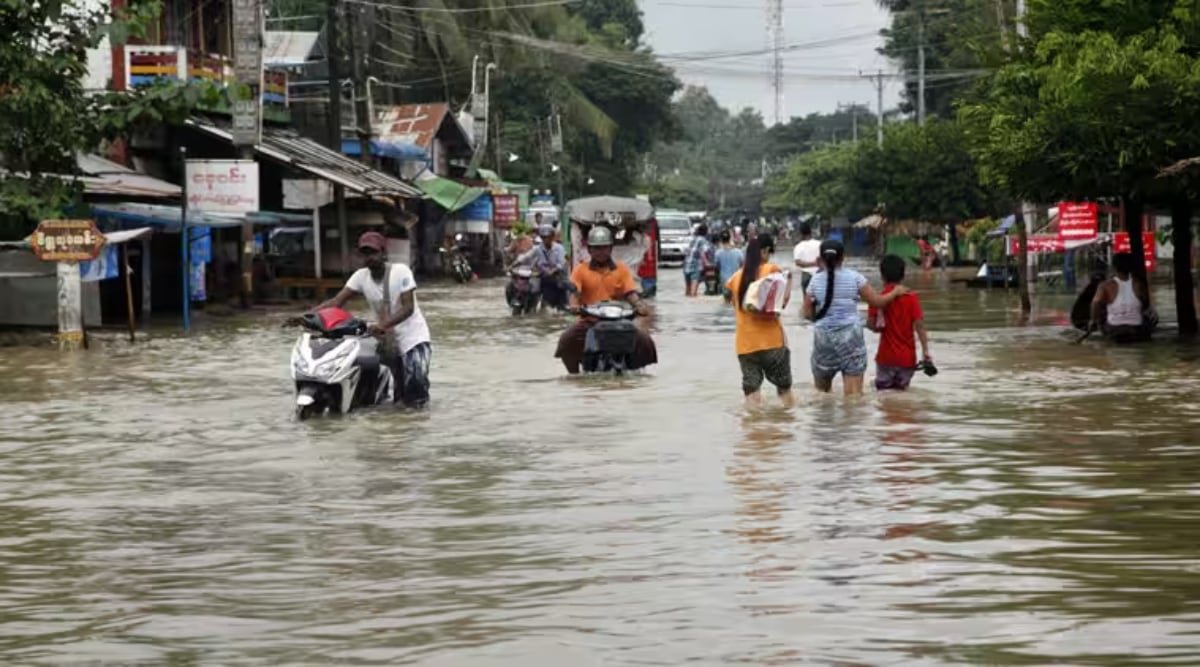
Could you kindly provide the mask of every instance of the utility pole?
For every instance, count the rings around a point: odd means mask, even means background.
[[[858,126],[858,104],[856,103],[844,104],[839,102],[837,105],[838,112],[849,111],[852,119],[852,140],[855,144],[859,141]]]
[[[340,68],[342,55],[341,50],[339,20],[339,0],[328,0],[326,26],[328,82],[329,90],[328,125],[329,145],[330,149],[340,154],[342,150],[342,87],[340,75]],[[349,268],[349,250],[348,227],[346,215],[344,185],[334,184],[334,198],[340,242],[340,265],[344,274]]]
[[[264,76],[262,48],[265,25],[263,6],[261,0],[239,0],[232,5],[232,17],[235,43],[234,68],[238,91],[233,106],[233,139],[239,159],[253,161],[262,131],[262,99]],[[239,290],[241,306],[246,309],[253,303],[253,258],[255,247],[252,223],[242,220],[239,246],[241,285]],[[189,247],[191,239],[186,225],[180,225],[184,244]],[[189,305],[190,294],[184,294],[185,308]],[[245,99],[244,92],[247,88],[250,92],[250,100]],[[190,267],[185,265],[184,270],[189,271]]]
[[[783,13],[782,0],[766,0],[766,10],[768,50],[770,54],[769,75],[769,80],[773,95],[773,124],[777,125],[784,122],[783,65],[782,53],[784,37],[783,32]]]
[[[877,144],[881,149],[883,145],[883,126],[884,122],[883,109],[883,88],[884,74],[880,69],[877,74],[873,75],[865,74],[860,73],[860,77],[872,80],[876,88],[877,96]]]
[[[355,118],[354,125],[360,146],[360,160],[368,166],[373,164],[371,144],[373,136],[373,119],[370,115],[369,82],[366,78],[363,71],[369,56],[369,42],[364,34],[362,16],[366,8],[360,5],[349,9],[350,15],[349,31],[353,38],[349,40],[349,53],[351,69],[351,84],[354,96]]]
[[[924,5],[922,1],[921,6],[917,9],[918,35],[917,55],[918,59],[918,101],[917,118],[919,126],[924,126],[926,118],[926,69],[925,18]]]

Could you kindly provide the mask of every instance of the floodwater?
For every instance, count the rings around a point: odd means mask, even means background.
[[[1070,298],[1046,299],[1035,325],[1017,326],[1012,295],[948,285],[941,273],[909,280],[921,291],[941,375],[917,378],[912,392],[850,400],[808,390],[809,329],[787,319],[802,407],[744,414],[732,341],[733,315],[714,298],[683,299],[678,270],[666,270],[655,323],[661,363],[642,377],[566,380],[551,353],[562,318],[515,320],[506,314],[500,282],[427,288],[420,295],[435,336],[432,409],[417,414],[388,410],[304,423],[292,422],[287,360],[294,333],[264,319],[217,322],[187,337],[165,330],[132,347],[113,339],[86,353],[65,356],[52,349],[0,350],[4,419],[0,426],[0,664],[633,665],[721,664],[916,665],[1200,665],[1200,407],[1196,349],[1168,342],[1128,349],[1072,343],[1063,330]]]

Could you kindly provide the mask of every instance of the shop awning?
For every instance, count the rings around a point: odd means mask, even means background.
[[[1000,226],[993,230],[987,233],[987,237],[997,237],[1006,235],[1011,228],[1015,223],[1016,219],[1016,215],[1010,215],[1002,220]]]
[[[351,192],[366,196],[375,195],[386,195],[410,198],[422,198],[421,190],[402,180],[356,161],[292,131],[264,127],[260,143],[255,146],[256,153],[271,160],[344,187]],[[187,125],[231,145],[232,137],[228,129],[206,119],[194,117],[186,121]]]
[[[426,195],[440,206],[450,212],[455,212],[467,206],[488,192],[487,188],[467,186],[452,180],[434,176],[418,181],[417,184]]]
[[[182,212],[180,207],[133,203],[94,205],[90,207],[95,217],[177,230],[181,227]],[[187,221],[189,226],[219,228],[227,228],[238,227],[247,222],[255,225],[270,226],[291,222],[301,222],[311,220],[311,215],[268,212],[248,213],[242,216],[226,214],[203,213],[195,211],[187,211]]]

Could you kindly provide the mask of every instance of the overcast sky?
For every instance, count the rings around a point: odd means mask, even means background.
[[[887,60],[875,52],[882,42],[877,32],[888,24],[887,14],[878,9],[875,0],[784,0],[784,44],[794,47],[784,53],[784,116],[804,115],[813,112],[832,112],[839,103],[861,102],[876,107],[875,87],[871,82],[857,78],[859,71],[890,70]],[[766,0],[637,0],[644,14],[646,33],[644,41],[669,61],[672,54],[763,51],[767,45]],[[749,106],[759,109],[770,124],[773,104],[767,73],[768,56],[759,52],[732,58],[712,58],[699,61],[670,63],[685,83],[706,86],[721,104],[734,110]],[[885,82],[885,108],[897,104],[900,88],[898,83]]]

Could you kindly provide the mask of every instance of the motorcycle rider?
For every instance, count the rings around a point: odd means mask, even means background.
[[[607,227],[595,224],[588,232],[587,245],[590,261],[576,266],[571,275],[571,281],[574,287],[570,299],[572,311],[576,311],[582,306],[590,306],[604,301],[625,300],[633,306],[637,314],[644,317],[648,314],[644,304],[640,300],[633,275],[627,264],[612,259],[613,231]],[[555,354],[555,358],[560,358],[569,374],[578,374],[585,351],[587,333],[593,324],[585,315],[561,335]],[[629,368],[633,370],[657,363],[656,347],[650,336],[639,328],[637,342]]]
[[[415,297],[416,283],[412,271],[404,263],[388,263],[385,237],[378,232],[368,231],[359,236],[357,248],[365,266],[351,275],[343,289],[332,298],[316,307],[313,311],[329,307],[343,308],[350,299],[359,295],[365,297],[377,320],[369,329],[370,334],[381,338],[381,360],[391,368],[396,382],[396,401],[411,407],[424,407],[429,401],[429,371],[432,349],[429,329]]]
[[[555,240],[556,232],[551,225],[545,224],[538,228],[538,235],[541,242],[530,251],[534,257],[533,267],[539,278],[540,291],[543,297],[543,303],[559,308],[565,308],[567,301],[567,295],[570,290],[566,280],[566,256],[564,246]]]

